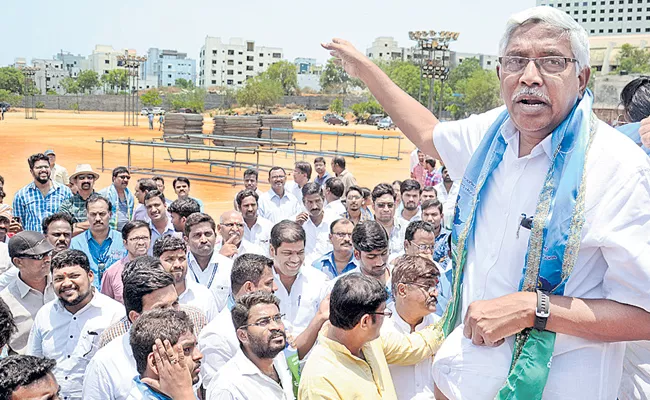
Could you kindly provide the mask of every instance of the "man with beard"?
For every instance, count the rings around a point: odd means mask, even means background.
[[[212,292],[204,286],[191,279],[187,275],[187,250],[186,243],[180,238],[168,235],[158,238],[153,246],[153,256],[159,259],[162,268],[174,277],[174,284],[178,297],[179,303],[195,307],[202,311],[207,317],[208,322],[212,321],[219,313]]]
[[[363,195],[363,191],[360,187],[356,186],[350,186],[346,193],[346,211],[341,217],[348,219],[356,225],[364,221],[368,220],[372,216],[362,211],[362,205],[364,201]]]
[[[9,243],[9,254],[13,263],[19,271],[17,277],[0,293],[0,297],[9,307],[13,314],[16,325],[18,329],[9,342],[10,354],[25,354],[27,342],[34,318],[41,307],[45,304],[56,298],[50,278],[50,270],[51,254],[53,247],[40,232],[24,231],[15,235]]]
[[[269,256],[269,246],[270,234],[273,224],[268,220],[258,215],[258,204],[259,196],[254,190],[246,189],[238,193],[235,200],[237,207],[242,214],[244,222],[244,239],[245,239],[261,248],[262,255]]]
[[[382,225],[389,235],[389,249],[391,255],[399,253],[403,248],[403,241],[400,235],[402,228],[395,217],[397,195],[391,185],[387,183],[380,183],[372,190],[373,209],[375,213],[375,220]]]
[[[136,181],[134,195],[137,200],[139,204],[135,208],[133,213],[132,220],[139,220],[147,222],[150,222],[150,218],[147,214],[147,209],[145,206],[145,197],[149,192],[154,190],[158,190],[158,186],[153,179],[141,178]]]
[[[77,187],[77,192],[70,198],[64,201],[59,211],[66,212],[72,215],[74,227],[73,237],[89,229],[90,225],[87,220],[86,203],[89,196],[94,193],[94,185],[97,179],[99,179],[99,174],[95,173],[89,164],[81,164],[76,167],[75,173],[70,177],[70,181]]]
[[[336,220],[330,224],[329,229],[330,232],[329,237],[334,249],[312,263],[312,267],[316,268],[327,275],[329,279],[333,279],[342,274],[350,271],[358,267],[357,261],[354,256],[354,250],[351,239],[354,226],[352,222],[343,218]]]
[[[204,367],[201,374],[204,387],[208,387],[218,371],[236,354],[240,347],[236,332],[232,325],[231,308],[235,306],[235,301],[248,293],[259,291],[273,293],[277,290],[272,271],[274,261],[264,256],[253,254],[245,254],[235,260],[233,264],[231,279],[232,296],[229,300],[228,306],[223,309],[216,318],[203,329],[199,337],[200,350],[204,355]]]
[[[330,233],[330,224],[332,221],[331,217],[325,218],[325,214],[323,208],[324,197],[322,191],[321,186],[314,182],[309,182],[302,187],[302,199],[306,212],[302,212],[296,216],[295,221],[303,226],[306,235],[305,250],[305,261],[306,265],[310,265],[318,258],[332,250],[332,244],[329,239]]]
[[[222,310],[226,305],[230,292],[230,275],[232,267],[232,260],[215,250],[216,236],[216,225],[212,217],[203,213],[196,213],[189,216],[185,225],[185,240],[189,247],[188,256],[188,266],[190,278],[210,289],[215,297],[218,310]]]
[[[190,198],[196,201],[199,205],[201,213],[204,209],[203,203],[200,199],[196,198],[189,197],[190,191],[190,182],[188,178],[184,177],[177,177],[173,182],[173,188],[176,194],[178,199]]]
[[[67,185],[69,183],[68,172],[66,168],[60,165],[56,164],[56,155],[54,151],[50,149],[45,151],[44,153],[48,158],[51,171],[51,179],[55,182],[63,185]]]
[[[258,211],[259,215],[267,219],[275,224],[281,221],[292,217],[302,211],[302,206],[298,201],[295,196],[285,190],[286,174],[285,170],[280,167],[272,167],[269,172],[269,182],[271,189],[260,196]]]
[[[167,235],[177,236],[180,237],[180,233],[176,232],[175,228],[168,213],[164,194],[156,190],[151,190],[144,196],[144,201],[149,219],[150,219],[149,224],[151,231],[151,244],[155,243],[158,238]],[[152,250],[150,247],[148,254],[152,255]]]
[[[420,204],[421,186],[416,180],[408,179],[402,182],[400,186],[400,194],[403,206],[403,209],[395,215],[396,224],[402,226],[403,231],[408,224],[409,223],[421,219],[419,205]]]
[[[343,182],[344,186],[344,191],[347,193],[351,186],[356,186],[357,184],[356,180],[352,174],[346,168],[346,159],[342,156],[336,156],[332,158],[331,165],[332,170],[339,179]]]
[[[326,160],[322,157],[316,157],[314,160],[314,169],[317,174],[314,181],[322,187],[324,186],[328,179],[332,177],[327,170],[326,165]]]
[[[200,212],[200,207],[198,203],[193,199],[185,198],[187,199],[178,199],[174,201],[168,206],[167,211],[171,218],[171,221],[175,231],[182,234],[183,231],[184,233],[185,223],[187,219],[191,214]]]
[[[386,306],[393,313],[389,318],[385,318],[380,332],[382,336],[392,333],[407,335],[411,333],[421,331],[438,321],[439,317],[435,315],[437,299],[437,286],[439,274],[438,269],[431,259],[416,255],[405,255],[397,260],[396,264],[392,271],[392,292],[394,303]],[[406,399],[433,398],[434,388],[431,373],[433,359],[429,357],[416,364],[407,366],[395,365],[388,365],[398,399]]]
[[[128,184],[131,177],[127,168],[120,166],[112,170],[112,176],[113,184],[110,186],[101,190],[100,194],[106,197],[112,205],[110,224],[111,228],[120,231],[126,223],[132,219],[134,208],[134,196],[128,188]]]
[[[94,276],[87,256],[79,250],[69,249],[61,252],[51,259],[51,267],[53,286],[58,299],[50,302],[43,306],[34,319],[27,347],[27,354],[54,359],[58,363],[53,372],[61,386],[61,394],[66,399],[82,399],[82,386],[86,366],[98,349],[99,337],[103,330],[126,315],[123,306],[119,303],[102,294],[92,286]]]
[[[294,400],[292,375],[283,352],[286,345],[286,335],[283,320],[284,314],[280,314],[280,300],[272,294],[265,292],[254,292],[243,296],[238,300],[232,311],[232,322],[236,330],[237,338],[240,342],[241,350],[221,369],[208,387],[207,400],[240,399]]]
[[[50,178],[51,171],[48,157],[40,153],[29,156],[28,163],[34,181],[30,183],[18,191],[14,197],[13,206],[13,216],[19,218],[25,230],[41,232],[43,219],[59,210],[64,201],[72,196],[70,189],[66,186],[52,181]]]
[[[312,171],[311,165],[307,162],[303,161],[299,161],[295,163],[293,174],[293,182],[287,182],[285,185],[285,189],[290,193],[294,195],[300,204],[302,201],[302,189],[309,181],[311,177]]]
[[[112,206],[109,200],[98,194],[93,194],[87,199],[86,203],[88,218],[90,225],[90,229],[72,239],[70,248],[80,250],[89,256],[90,267],[93,272],[93,286],[99,290],[101,287],[101,279],[108,267],[124,257],[126,252],[121,235],[118,231],[110,228],[109,222],[111,218],[111,211]]]
[[[123,304],[123,285],[121,276],[125,266],[132,260],[136,258],[147,254],[150,247],[151,235],[149,224],[143,221],[129,221],[123,228],[121,233],[124,246],[127,252],[126,256],[112,264],[103,275],[101,283],[101,293]]]
[[[138,375],[133,378],[128,398],[135,400],[157,400],[164,399],[185,400],[196,399],[192,385],[198,384],[201,361],[203,357],[199,350],[196,337],[193,331],[193,324],[185,312],[171,309],[159,309],[144,313],[134,324],[131,330],[129,340],[137,368]]]
[[[215,250],[221,254],[232,259],[236,258],[243,254],[251,253],[256,254],[264,254],[263,250],[258,246],[252,243],[244,238],[244,228],[245,224],[241,213],[237,211],[232,210],[226,212],[221,215],[218,227],[218,231],[222,238],[222,243],[216,246]]]
[[[446,166],[442,166],[442,182],[435,186],[437,192],[438,198],[443,205],[443,209],[445,217],[443,221],[444,228],[450,229],[452,224],[453,217],[460,186],[460,182],[455,182],[451,179]]]

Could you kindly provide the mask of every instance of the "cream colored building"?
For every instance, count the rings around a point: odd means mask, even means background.
[[[618,67],[618,58],[621,48],[625,43],[639,48],[646,49],[650,47],[650,34],[635,35],[598,36],[592,36],[589,38],[590,42],[590,54],[592,71],[600,75],[609,73]]]

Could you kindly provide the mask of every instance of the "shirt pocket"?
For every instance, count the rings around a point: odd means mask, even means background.
[[[99,339],[104,329],[86,329],[81,335],[74,352],[75,357],[80,360],[84,360],[86,362],[90,361],[90,360],[100,348],[99,344],[100,340]]]

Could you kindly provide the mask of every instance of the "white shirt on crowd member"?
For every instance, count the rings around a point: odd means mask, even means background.
[[[237,253],[230,258],[233,260],[240,256],[244,254],[252,254],[265,255],[263,249],[259,246],[249,241],[242,237]],[[223,245],[223,241],[215,246],[215,252],[219,252]]]
[[[89,362],[85,372],[85,376],[83,384],[83,399],[122,400],[126,400],[130,391],[133,378],[138,374],[135,361],[129,339],[129,333],[128,333],[114,339],[105,346],[97,351],[94,357]]]
[[[302,203],[303,194],[302,196],[302,190],[295,181],[289,181],[285,183],[285,191],[287,191],[293,195],[298,201],[301,205]]]
[[[213,320],[219,313],[218,307],[212,291],[203,285],[190,278],[189,270],[186,276],[186,289],[178,298],[180,304],[196,307],[204,313],[208,322]]]
[[[90,302],[83,308],[74,314],[70,313],[63,305],[59,299],[49,302],[40,309],[35,318],[29,338],[26,354],[53,359],[57,362],[53,372],[61,388],[61,394],[64,399],[82,399],[82,390],[84,375],[89,361],[95,354],[99,347],[99,338],[102,332],[113,323],[119,321],[125,314],[124,306],[118,302],[102,294],[97,290],[92,289],[94,293]]]
[[[263,373],[246,357],[241,349],[236,354],[219,372],[207,388],[207,400],[229,400],[233,399],[242,400],[246,399],[283,400],[294,400],[292,376],[282,351],[273,360],[273,364],[280,380],[281,385]]]
[[[4,273],[0,274],[0,292],[6,288],[10,284],[16,280],[19,274],[19,269],[11,264],[11,265],[8,270],[7,269]]]
[[[274,281],[278,288],[274,295],[280,300],[280,310],[285,316],[284,320],[286,332],[296,337],[301,334],[315,316],[322,300],[326,297],[330,289],[327,283],[328,279],[326,275],[322,272],[317,270],[309,265],[302,265],[291,288],[291,293],[288,293],[279,276],[273,267]]]
[[[640,213],[650,202],[650,160],[640,148],[599,120],[597,131],[586,160],[586,180],[585,222],[577,262],[566,284],[565,296],[591,299],[604,298],[650,310],[650,299],[647,289],[650,284],[650,257],[645,256],[649,247],[650,229],[646,214]],[[501,297],[518,291],[527,252],[530,230],[518,229],[520,214],[534,215],[538,200],[552,158],[551,134],[535,147],[528,156],[519,157],[519,133],[510,121],[500,131],[507,145],[503,159],[489,177],[477,211],[474,240],[469,242],[462,295],[461,320],[472,301]],[[544,399],[615,399],[618,392],[626,343],[592,341],[564,334],[557,334],[553,356],[553,363],[543,395]],[[433,371],[437,386],[449,397],[471,396],[481,392],[481,398],[493,398],[505,381],[510,365],[514,336],[507,338],[503,345],[493,348],[471,345],[457,327],[436,354]],[[472,155],[490,126],[505,107],[463,120],[436,124],[433,134],[434,144],[454,181],[460,181]],[[576,366],[590,366],[575,374]]]
[[[405,366],[390,364],[389,367],[390,372],[398,399],[412,399],[421,400],[434,398],[434,393],[432,371],[433,357],[430,357],[414,365]],[[407,335],[411,333],[411,326],[398,315],[394,302],[386,306],[393,312],[391,318],[385,318],[380,333],[383,335],[391,332]],[[440,319],[437,315],[432,313],[424,317],[422,322],[416,326],[415,331],[419,331],[436,322]]]
[[[346,207],[342,204],[341,198],[332,202],[326,204],[323,209],[326,214],[330,216],[330,218],[334,218],[336,219],[341,218],[342,215],[346,213]]]
[[[438,200],[442,203],[443,207],[444,221],[444,228],[450,229],[452,225],[453,221],[454,212],[459,191],[460,187],[460,180],[455,180],[452,185],[448,192],[445,186],[443,181],[434,187],[436,189],[437,195]]]
[[[250,230],[245,222],[244,225],[244,239],[260,247],[263,251],[262,255],[269,256],[270,252],[269,246],[270,244],[270,235],[274,224],[269,221],[269,220],[258,215],[256,222]]]
[[[240,348],[240,344],[233,324],[231,310],[226,306],[214,320],[204,327],[199,336],[198,341],[199,349],[203,355],[200,372],[204,387],[209,387],[211,381],[215,378],[217,373],[237,352]]]
[[[203,271],[190,250],[187,257],[188,267],[187,277],[192,280],[203,285],[212,291],[215,299],[218,311],[220,311],[226,306],[231,284],[230,277],[233,261],[230,259],[220,254],[216,249],[213,253],[208,265]]]
[[[5,242],[0,242],[0,275],[4,274],[4,273],[10,269],[13,265],[9,256],[8,250],[8,246]],[[1,291],[3,289],[1,288],[0,288]]]
[[[271,189],[265,193],[259,198],[258,214],[275,224],[285,219],[291,219],[291,217],[303,211],[302,203],[299,203],[294,195],[285,190],[282,199]]]
[[[321,223],[317,226],[309,217],[302,225],[306,235],[305,250],[305,265],[309,266],[317,259],[321,257],[325,254],[333,250],[332,244],[329,238],[330,230],[330,225],[333,220],[329,215],[324,215]]]

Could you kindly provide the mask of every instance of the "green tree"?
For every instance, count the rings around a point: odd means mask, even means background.
[[[384,71],[393,82],[412,97],[418,99],[420,88],[420,67],[409,62],[398,61],[394,61],[389,63],[378,63],[379,67]],[[422,97],[427,97],[423,95],[428,93],[429,87],[428,81],[426,78],[423,83]]]
[[[19,94],[10,92],[9,90],[4,89],[0,89],[0,102],[6,102],[10,104],[12,106],[19,106],[22,104],[23,100],[23,96]]]
[[[175,80],[174,86],[184,89],[189,89],[187,90],[193,89],[195,85],[192,81],[184,79],[185,78],[179,78]]]
[[[465,81],[471,77],[473,73],[482,69],[480,62],[477,58],[467,58],[461,63],[450,71],[449,76],[448,83],[455,92],[457,89],[457,85]]]
[[[270,65],[264,73],[269,79],[280,82],[284,93],[284,95],[290,95],[299,94],[300,90],[298,86],[296,66],[294,64],[287,61],[280,61]]]
[[[0,70],[0,90],[6,90],[13,93],[23,94],[24,84],[24,74],[19,69],[12,67],[2,67]]]
[[[336,114],[341,115],[343,115],[344,111],[344,104],[342,99],[337,97],[331,103],[329,107],[329,110]]]
[[[646,49],[640,49],[629,44],[623,44],[618,56],[618,60],[619,64],[618,71],[625,71],[629,73],[645,73],[650,72],[650,50]]]
[[[246,81],[244,88],[240,89],[237,94],[237,100],[240,105],[247,106],[255,106],[258,110],[276,105],[281,100],[283,93],[283,89],[281,83],[277,81],[269,79],[265,74],[263,74]]]
[[[199,88],[195,88],[191,90],[183,90],[182,92],[175,94],[170,97],[170,103],[173,109],[187,108],[200,113],[204,111],[205,107],[205,100],[207,93],[206,89]]]
[[[106,86],[110,87],[112,93],[117,92],[127,89],[129,84],[129,79],[127,71],[124,69],[113,69],[107,74],[102,75],[101,82]]]
[[[481,69],[473,73],[466,81],[464,88],[464,95],[463,99],[466,113],[481,113],[494,108],[502,104],[500,96],[500,83],[496,75],[493,71],[489,71]]]
[[[150,89],[144,93],[140,96],[140,100],[144,106],[149,107],[154,107],[161,106],[163,101],[161,95],[160,91],[157,89]]]
[[[328,61],[320,77],[320,83],[322,92],[327,93],[337,93],[346,94],[350,85],[350,78],[342,67],[334,63],[334,58],[328,59]]]
[[[71,77],[68,76],[61,80],[61,85],[64,90],[66,94],[76,94],[80,92],[80,89],[78,84],[76,80]]]
[[[58,94],[55,90],[51,89],[48,89],[46,93],[46,95],[56,95]]]
[[[97,73],[93,70],[84,70],[79,73],[77,77],[77,83],[82,93],[86,93],[87,90],[90,93],[97,87],[99,86],[99,78]]]

